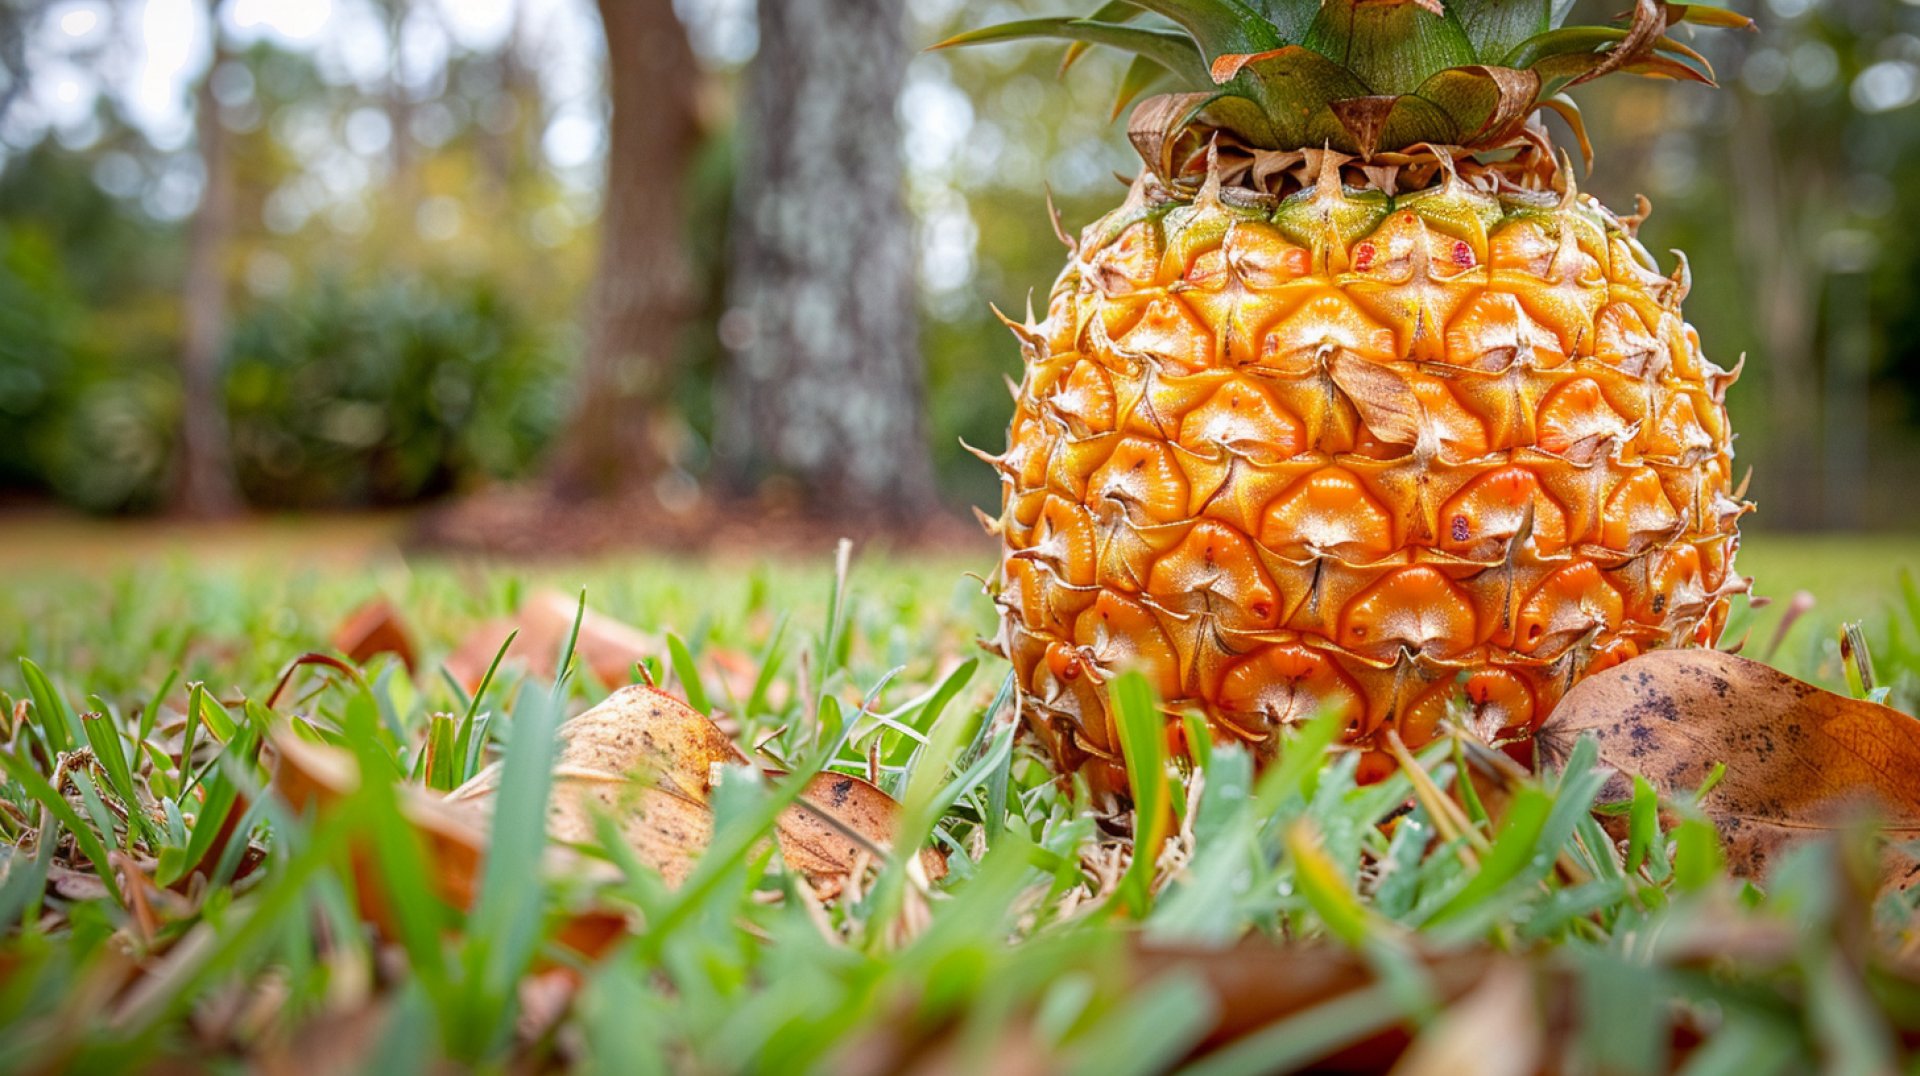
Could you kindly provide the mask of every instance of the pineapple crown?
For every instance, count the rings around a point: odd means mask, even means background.
[[[934,48],[1040,38],[1069,40],[1063,71],[1091,46],[1113,47],[1133,55],[1119,87],[1114,116],[1145,95],[1128,128],[1137,150],[1157,169],[1182,133],[1215,132],[1259,151],[1328,148],[1363,158],[1425,144],[1478,152],[1513,144],[1539,109],[1551,108],[1567,120],[1588,159],[1592,157],[1578,112],[1564,90],[1615,71],[1712,84],[1712,69],[1702,55],[1666,34],[1677,23],[1745,29],[1752,20],[1722,8],[1641,0],[1612,26],[1562,26],[1574,0],[1108,0],[1088,17],[1035,18],[996,25],[951,37]]]

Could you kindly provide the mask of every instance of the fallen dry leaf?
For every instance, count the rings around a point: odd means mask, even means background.
[[[707,799],[717,765],[747,765],[747,756],[707,717],[657,689],[632,685],[560,726],[561,750],[549,805],[547,870],[573,872],[609,869],[565,847],[596,840],[594,818],[610,812],[635,854],[675,886],[685,879],[711,839],[712,819]],[[788,866],[806,875],[821,898],[835,897],[866,856],[876,863],[885,856],[897,824],[898,805],[873,785],[856,777],[831,772],[817,774],[777,822],[775,837]],[[455,907],[470,907],[475,898],[488,840],[489,811],[501,770],[495,763],[447,798],[407,785],[401,808],[421,839],[439,897]],[[272,736],[275,789],[296,809],[325,808],[358,788],[359,768],[348,752],[304,739],[283,727]],[[589,910],[562,927],[561,944],[587,955],[599,954],[626,930],[625,919],[611,912]],[[360,899],[370,919],[390,934],[395,922],[369,850],[353,850]],[[928,880],[945,875],[945,857],[926,849],[919,863]]]
[[[898,821],[899,804],[881,790],[860,777],[836,772],[815,773],[801,793],[799,801],[778,819],[777,836],[785,862],[812,877],[823,896],[837,895],[839,881],[858,865],[863,853],[876,861],[888,853]],[[938,879],[946,874],[945,856],[931,849],[920,852],[920,864],[928,880]]]
[[[1580,734],[1595,735],[1603,763],[1620,771],[1602,791],[1601,803],[1630,800],[1632,774],[1641,775],[1665,795],[1686,794],[1702,785],[1718,762],[1726,773],[1701,805],[1723,834],[1730,865],[1742,875],[1759,876],[1771,856],[1790,840],[1841,829],[1871,811],[1890,836],[1920,837],[1920,721],[1888,707],[1837,695],[1750,660],[1708,649],[1658,650],[1584,679],[1568,693],[1535,737],[1544,762],[1563,763]],[[1894,860],[1882,867],[1908,877],[1915,864]]]
[[[343,1009],[328,1009],[296,1023],[290,1034],[266,1036],[249,1059],[249,1065],[264,1076],[311,1076],[318,1073],[368,1072],[376,1063],[376,1053],[385,1034],[390,1033],[395,1004],[385,1003],[366,1003]]]
[[[518,631],[502,663],[517,663],[537,675],[551,680],[561,650],[573,626],[579,599],[549,589],[529,596],[513,617],[490,621],[471,632],[445,662],[446,670],[468,693],[475,690],[510,632]],[[589,609],[583,614],[575,647],[576,660],[604,687],[613,688],[629,683],[633,665],[648,655],[663,651],[663,644],[634,627]]]
[[[1136,996],[1151,984],[1176,975],[1191,982],[1209,1002],[1209,1023],[1182,1062],[1197,1062],[1281,1022],[1378,984],[1376,972],[1363,955],[1321,943],[1286,943],[1256,936],[1225,947],[1135,941],[1122,952],[1101,955],[1085,972],[1126,981]],[[830,1063],[830,1070],[848,1074],[907,1073],[922,1076],[974,1070],[1001,1072],[970,1058],[960,1022],[933,1024],[905,1018],[881,1023],[874,1033],[851,1041]],[[1449,953],[1423,952],[1416,955],[1437,1003],[1447,1008],[1490,979],[1519,977],[1541,998],[1537,1010],[1543,1023],[1566,1025],[1573,1007],[1565,1002],[1571,982],[1561,969],[1539,966],[1546,962],[1482,948]],[[1384,1073],[1406,1053],[1414,1038],[1411,1020],[1320,1043],[1319,1053],[1299,1064],[1303,1071]],[[1048,1054],[1031,1027],[1029,1014],[1021,1014],[999,1037],[1028,1047],[1012,1071],[1061,1071],[1058,1056]]]
[[[644,688],[626,688],[558,727],[561,748],[554,770],[555,783],[548,807],[548,834],[556,841],[585,844],[595,840],[594,816],[604,811],[620,821],[622,833],[641,860],[656,868],[671,886],[682,882],[711,838],[712,821],[706,800],[714,764],[746,762],[738,748],[703,715],[659,692]],[[488,811],[503,770],[495,762],[449,796],[448,801]]]
[[[1541,1070],[1545,1052],[1543,1028],[1536,1001],[1537,982],[1524,966],[1512,961],[1492,964],[1478,984],[1420,1033],[1393,1069],[1393,1076],[1442,1076],[1470,1072],[1486,1076],[1527,1076]]]
[[[1558,1072],[1566,1068],[1566,1045],[1593,1028],[1582,1024],[1593,1012],[1580,962],[1563,949],[1536,947],[1513,953],[1482,944],[1456,948],[1416,939],[1400,956],[1418,966],[1440,1018],[1422,1028],[1414,1018],[1372,1025],[1315,1040],[1311,1056],[1294,1057],[1294,1071],[1372,1073],[1467,1073]],[[1223,946],[1132,938],[1122,949],[1083,956],[1080,972],[1125,984],[1135,998],[1149,985],[1175,975],[1189,981],[1209,1003],[1207,1023],[1181,1064],[1204,1061],[1289,1019],[1311,1014],[1382,983],[1378,957],[1321,942],[1253,935]],[[1649,958],[1661,969],[1700,973],[1733,962],[1748,969],[1790,959],[1817,926],[1734,921],[1731,915],[1694,917],[1671,923]],[[912,993],[894,1000],[903,1018],[879,1022],[874,1032],[848,1042],[827,1067],[846,1075],[900,1073],[930,1076],[987,1067],[957,1068],[955,1059],[966,1058],[965,1022],[911,1020],[918,998]],[[1704,1042],[1697,1009],[1674,1004],[1657,1013],[1676,1069]],[[1024,1011],[1011,1020],[1001,1036],[1040,1048],[1040,1072],[1062,1068],[1031,1033],[1032,1015]],[[1920,968],[1906,961],[1874,959],[1873,974],[1902,989],[1920,983]]]
[[[547,826],[554,840],[581,843],[594,841],[594,815],[605,812],[617,819],[630,846],[672,886],[684,880],[710,839],[712,824],[707,802],[717,765],[750,765],[748,757],[711,719],[656,688],[634,685],[614,692],[607,700],[559,726],[561,744]],[[884,858],[897,823],[898,805],[872,784],[853,776],[829,772],[816,775],[778,821],[776,836],[787,865],[808,875],[823,896],[833,896],[865,851],[874,862]],[[499,764],[481,772],[449,798],[453,803],[486,804],[498,786]],[[928,850],[920,862],[930,879],[945,873],[944,859]]]
[[[401,810],[422,841],[430,879],[442,900],[456,908],[470,908],[476,899],[487,843],[486,818],[482,812],[444,799],[414,786],[404,786]],[[282,726],[272,735],[274,788],[295,810],[324,810],[358,789],[358,763],[344,750],[306,740]],[[576,913],[556,935],[562,945],[589,957],[603,952],[628,929],[625,917],[605,909]],[[356,846],[352,851],[357,896],[363,911],[388,937],[397,936],[397,924],[371,850]],[[546,870],[579,873],[608,869],[556,845],[546,851]]]
[[[375,598],[359,606],[344,619],[331,637],[330,645],[356,664],[363,664],[379,653],[393,653],[411,674],[415,671],[415,651],[408,633],[396,610],[385,598]]]

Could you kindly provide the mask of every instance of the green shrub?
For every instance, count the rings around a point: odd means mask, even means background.
[[[478,476],[509,476],[524,469],[553,432],[563,412],[566,369],[556,345],[488,281],[390,275],[359,285],[329,276],[279,302],[261,302],[243,313],[233,328],[224,383],[236,469],[246,498],[257,505],[279,507],[401,503],[448,492]]]
[[[66,279],[56,248],[47,236],[37,230],[15,226],[0,226],[0,420],[7,432],[0,440],[0,488],[38,484],[42,469],[32,446],[57,400],[70,389],[73,325],[82,310]]]

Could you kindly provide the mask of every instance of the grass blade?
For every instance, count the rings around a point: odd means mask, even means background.
[[[1533,860],[1554,804],[1551,796],[1535,787],[1527,786],[1517,792],[1509,805],[1500,831],[1482,862],[1479,872],[1471,877],[1465,886],[1435,912],[1429,922],[1436,925],[1466,913],[1520,875]]]
[[[1123,913],[1142,918],[1150,911],[1151,889],[1159,853],[1169,830],[1170,792],[1165,763],[1166,749],[1165,720],[1159,709],[1152,687],[1138,671],[1127,671],[1110,685],[1110,697],[1116,714],[1120,742],[1135,808],[1133,856],[1116,892],[1116,904]]]
[[[19,659],[19,665],[39,720],[37,724],[48,747],[55,753],[72,751],[77,745],[73,730],[73,714],[67,703],[37,664],[24,656]]]
[[[692,655],[686,645],[676,634],[669,632],[667,638],[670,659],[675,676],[685,693],[688,704],[695,710],[703,714],[712,714],[712,707],[709,695],[702,681]]]
[[[1375,933],[1375,924],[1334,861],[1324,849],[1311,823],[1303,819],[1290,824],[1285,833],[1285,844],[1296,884],[1330,933],[1350,947],[1359,948]]]

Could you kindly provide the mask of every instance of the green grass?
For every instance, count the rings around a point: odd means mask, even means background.
[[[1262,1029],[1202,1058],[1204,1072],[1254,1072],[1301,1064],[1396,1024],[1434,1045],[1464,1033],[1510,1043],[1538,1013],[1459,994],[1505,968],[1555,1003],[1541,1048],[1562,1067],[1619,1071],[1891,1070],[1920,1025],[1920,987],[1900,962],[1909,902],[1859,893],[1851,846],[1809,846],[1755,885],[1724,876],[1713,831],[1681,805],[1637,804],[1620,842],[1588,811],[1603,776],[1588,754],[1512,789],[1503,812],[1456,793],[1467,754],[1447,740],[1422,754],[1422,771],[1359,787],[1350,757],[1322,764],[1325,721],[1297,730],[1280,763],[1256,775],[1244,753],[1217,749],[1196,769],[1160,761],[1142,684],[1122,682],[1131,769],[1156,790],[1157,872],[1056,781],[1005,720],[1005,666],[976,648],[993,612],[962,564],[859,561],[843,590],[828,558],[798,566],[630,561],[525,570],[394,558],[303,568],[293,559],[178,557],[101,572],[16,568],[0,601],[0,650],[29,660],[0,668],[6,722],[0,788],[0,1072],[334,1058],[344,1068],[416,1069],[438,1056],[486,1068],[567,1063],[608,1071],[889,1070],[917,1063],[990,1068],[1017,1051],[1055,1069],[1160,1072],[1189,1054],[1235,1000],[1269,1006]],[[436,669],[466,632],[543,587],[585,593],[592,608],[658,634],[650,671],[679,694],[705,698],[797,770],[878,768],[881,786],[903,802],[903,830],[945,850],[950,874],[927,887],[902,855],[876,864],[851,896],[821,906],[766,841],[787,785],[733,774],[717,785],[713,850],[679,889],[668,889],[617,842],[583,850],[606,869],[557,875],[540,870],[551,724],[604,694],[580,669],[550,685],[507,666],[470,699]],[[1814,588],[1822,601],[1790,634],[1775,663],[1838,688],[1836,621],[1863,619],[1894,702],[1912,707],[1920,629],[1901,608],[1896,569],[1914,557],[1903,545],[1828,546],[1759,538],[1741,560],[1775,594]],[[456,785],[493,759],[506,760],[493,842],[470,910],[436,897],[421,843],[402,817],[402,785]],[[328,811],[296,817],[268,789],[262,739],[286,725],[352,750],[368,780]],[[378,594],[399,607],[421,651],[418,678],[380,657],[354,676],[308,665],[272,707],[268,698],[289,661],[320,649],[347,610]],[[609,955],[587,962],[555,941],[561,925],[585,907],[618,910],[633,927]],[[1356,971],[1353,987],[1287,1001],[1285,984],[1329,959]],[[1754,618],[1756,647],[1770,637],[1779,606]],[[391,911],[385,933],[367,927],[370,898]],[[1195,948],[1320,944],[1312,951]],[[1462,987],[1457,962],[1483,962]]]

